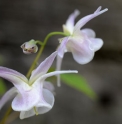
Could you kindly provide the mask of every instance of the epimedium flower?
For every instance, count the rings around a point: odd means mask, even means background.
[[[21,47],[23,51],[23,53],[28,54],[36,53],[38,50],[38,46],[36,44],[38,43],[33,39],[29,41],[22,44]]]
[[[44,86],[45,80],[47,78],[58,74],[69,73],[76,73],[78,72],[74,70],[73,72],[72,70],[66,71],[56,71],[48,73],[47,72],[54,60],[57,55],[57,52],[54,52],[47,58],[34,70],[33,70],[31,75],[29,79],[28,79],[22,74],[14,70],[4,67],[0,67],[0,77],[1,77],[13,83],[14,87],[13,87],[8,91],[5,94],[1,99],[0,102],[0,110],[3,106],[9,99],[14,98],[12,102],[12,109],[16,111],[20,111],[20,119],[22,119],[27,118],[36,114],[36,115],[45,113],[47,112],[53,107],[54,103],[54,97],[51,91],[52,90],[53,92],[53,88],[49,83]]]
[[[71,52],[75,61],[80,64],[85,64],[89,62],[93,59],[94,55],[95,52],[101,48],[103,44],[103,40],[100,38],[96,38],[96,34],[95,33],[92,29],[86,28],[81,30],[81,29],[87,22],[96,17],[99,15],[100,15],[108,10],[107,8],[103,10],[101,10],[101,5],[94,13],[86,16],[82,18],[74,25],[74,21],[77,16],[78,16],[80,12],[77,10],[76,10],[69,16],[68,20],[67,20],[65,25],[63,25],[63,29],[64,33],[68,34],[70,36],[65,37],[60,39],[60,46],[58,48],[57,65],[57,70],[60,70],[61,66],[62,60],[63,57],[65,52]],[[58,76],[58,86],[60,86],[60,76]]]

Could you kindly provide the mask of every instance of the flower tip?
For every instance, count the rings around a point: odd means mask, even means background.
[[[78,73],[78,71],[76,70],[73,72]]]
[[[99,13],[100,12],[100,13],[103,13],[105,12],[108,11],[108,8],[105,8],[104,10],[101,10],[102,9],[102,6],[99,6],[96,11],[94,13]],[[101,10],[101,11],[100,10]]]
[[[106,11],[108,11],[108,8],[105,8],[107,9],[103,9]]]
[[[59,83],[56,84],[58,85],[56,86],[61,87],[61,84]]]
[[[69,70],[71,74],[72,73],[78,73],[78,71],[76,70]]]
[[[78,16],[80,13],[80,11],[76,9],[74,12],[74,15]]]

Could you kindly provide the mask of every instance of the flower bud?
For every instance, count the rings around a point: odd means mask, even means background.
[[[38,51],[38,46],[36,44],[35,39],[34,41],[33,39],[29,41],[24,43],[24,44],[21,45],[21,49],[22,48],[24,53],[26,54],[30,54],[35,53]]]

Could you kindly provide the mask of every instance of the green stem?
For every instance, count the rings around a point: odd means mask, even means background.
[[[31,66],[26,76],[28,78],[29,78],[32,71],[35,67],[37,62],[41,55],[48,40],[51,36],[56,35],[61,35],[66,36],[68,35],[62,32],[52,32],[48,34],[45,38],[42,46],[40,46],[40,49],[38,53]]]
[[[35,44],[43,45],[43,42],[42,42],[38,40],[34,41],[37,43]]]
[[[12,110],[11,105],[6,112],[2,120],[1,120],[0,124],[5,124],[6,121],[8,117]]]

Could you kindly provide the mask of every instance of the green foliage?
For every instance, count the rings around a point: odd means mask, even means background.
[[[87,83],[85,79],[81,76],[78,74],[65,74],[61,75],[61,80],[66,84],[69,86],[71,86],[71,87],[76,89],[77,90],[82,92],[92,99],[96,99],[97,97],[97,95]]]
[[[0,95],[4,94],[6,91],[6,86],[3,80],[0,78]]]

